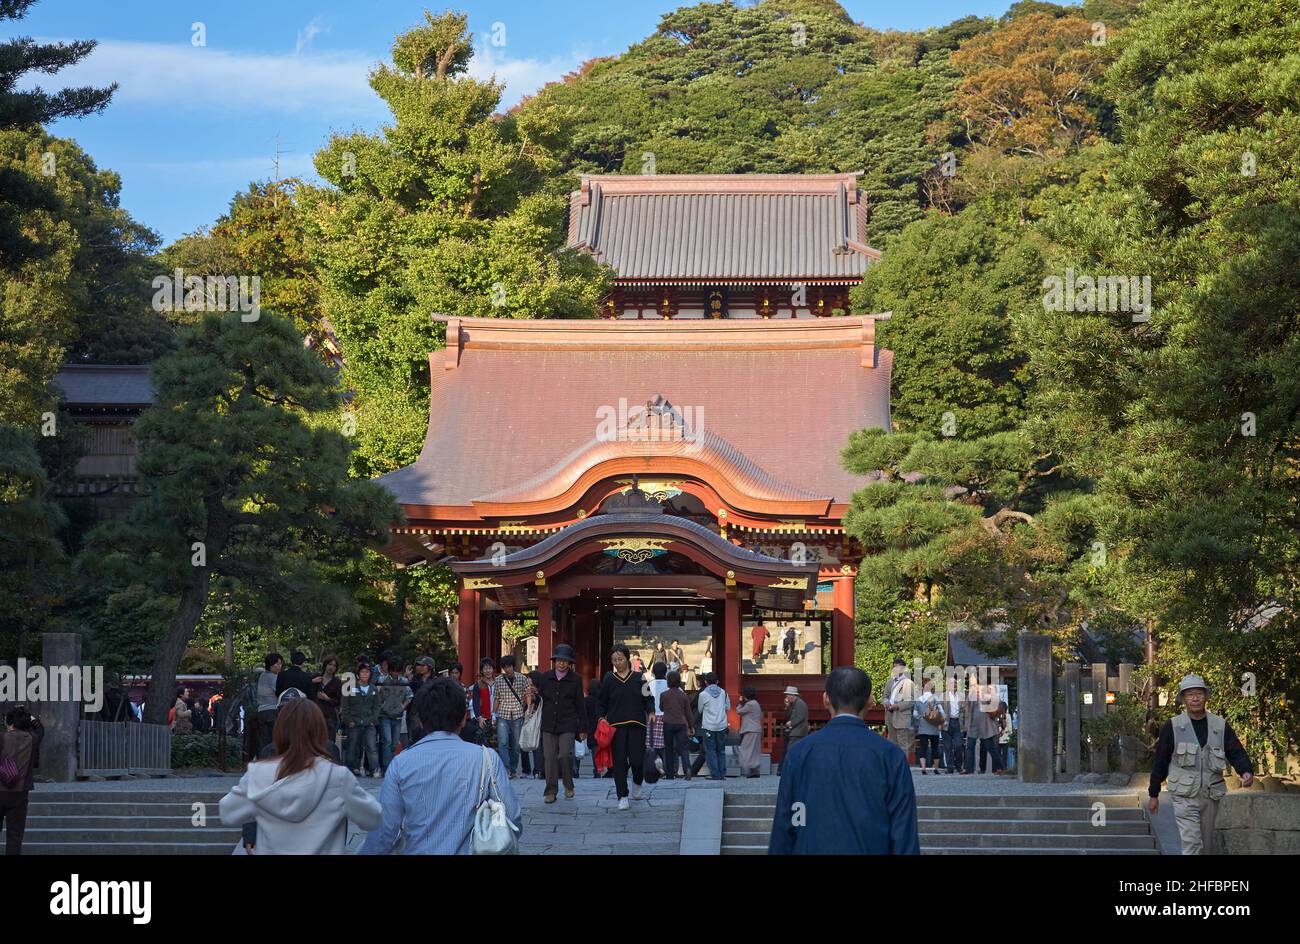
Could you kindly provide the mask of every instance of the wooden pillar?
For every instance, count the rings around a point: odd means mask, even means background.
[[[542,672],[550,668],[550,662],[553,651],[553,603],[548,593],[543,592],[539,595],[537,603],[538,623],[538,664]]]
[[[468,680],[476,678],[478,671],[478,663],[480,656],[478,650],[479,618],[477,592],[466,588],[462,582],[457,622],[458,659],[464,666],[462,678]]]
[[[853,666],[855,662],[855,649],[856,645],[854,591],[855,576],[847,575],[836,579],[833,583],[833,600],[831,668]]]
[[[595,612],[585,607],[574,614],[574,638],[572,642],[576,657],[575,671],[584,679],[584,683],[588,685],[593,676],[599,672],[598,656],[594,654],[598,648],[598,639],[599,629]]]
[[[715,664],[720,670],[720,683],[728,692],[734,705],[739,697],[741,669],[740,622],[740,601],[735,590],[729,590],[726,595],[724,608],[723,631],[714,646]]]

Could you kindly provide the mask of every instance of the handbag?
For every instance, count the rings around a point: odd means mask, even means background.
[[[0,784],[7,789],[13,788],[18,782],[20,778],[20,772],[14,758],[10,755],[3,753],[2,745],[0,745]],[[0,732],[0,742],[4,735]]]
[[[927,707],[924,713],[924,720],[929,724],[938,727],[942,726],[944,720],[942,711],[937,701],[932,701]]]
[[[526,752],[536,751],[540,746],[541,740],[541,707],[540,702],[534,707],[532,714],[526,717],[522,726],[519,738],[519,750]]]
[[[660,778],[662,761],[654,752],[652,746],[651,729],[647,726],[645,740],[645,746],[642,770],[642,780],[648,784],[655,784]]]
[[[575,740],[574,747],[574,758],[580,760],[587,755],[587,746],[585,740]]]
[[[472,854],[477,855],[499,855],[518,854],[518,828],[507,816],[504,802],[499,798],[500,794],[492,766],[493,754],[488,748],[483,748],[478,804],[472,829]]]

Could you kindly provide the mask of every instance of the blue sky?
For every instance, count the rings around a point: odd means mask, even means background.
[[[208,3],[183,0],[42,0],[9,33],[48,39],[97,39],[100,47],[82,63],[40,83],[45,86],[120,83],[112,104],[100,115],[56,123],[51,132],[76,139],[98,164],[122,175],[122,205],[169,241],[212,222],[250,180],[272,178],[278,138],[281,175],[315,179],[310,160],[333,130],[376,130],[389,116],[367,84],[367,71],[387,57],[394,36],[421,21],[425,5],[437,13],[446,4],[467,12],[478,43],[503,23],[505,46],[480,45],[470,72],[482,76],[494,74],[507,85],[503,105],[510,105],[593,56],[617,54],[652,32],[663,14],[688,3],[653,0],[496,0],[401,2],[394,0],[222,0]],[[923,0],[913,3],[841,0],[853,19],[879,29],[915,29],[943,25],[966,15],[1001,15],[1011,0]],[[206,45],[194,46],[193,23],[203,23]]]

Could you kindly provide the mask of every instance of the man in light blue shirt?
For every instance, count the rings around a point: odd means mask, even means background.
[[[514,792],[501,759],[495,751],[461,740],[459,733],[467,715],[464,691],[456,681],[444,677],[425,684],[415,696],[414,706],[425,731],[430,732],[395,757],[389,767],[380,794],[382,818],[379,828],[367,835],[361,854],[390,854],[401,837],[403,841],[402,854],[471,854],[471,835],[480,794],[480,780],[486,756],[489,777],[494,778],[496,786],[486,788],[505,804],[507,817],[522,832],[522,806]]]

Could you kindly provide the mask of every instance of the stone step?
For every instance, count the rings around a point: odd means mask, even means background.
[[[1038,833],[1096,835],[1134,835],[1149,836],[1149,830],[1145,822],[1109,822],[1104,826],[1095,826],[1085,820],[1038,820],[1028,821],[1006,820],[932,820],[919,822],[919,831],[922,836],[948,834],[1031,834]]]
[[[225,842],[230,846],[241,836],[241,827],[219,826],[176,828],[127,827],[49,828],[29,821],[24,846],[27,842],[112,844],[118,848],[131,844],[168,844]]]
[[[207,819],[207,826],[197,827],[193,825],[192,817],[187,810],[183,815],[178,813],[135,815],[103,815],[95,813],[60,815],[47,815],[28,818],[28,834],[35,828],[55,829],[92,828],[113,829],[152,828],[193,830],[224,826],[214,808],[210,810]]]
[[[23,855],[48,855],[71,856],[102,855],[160,855],[165,856],[188,855],[231,855],[238,836],[227,841],[177,842],[129,842],[110,844],[74,841],[66,842],[33,840],[29,833],[24,842]]]
[[[1091,819],[1092,813],[1091,807],[1063,806],[989,807],[918,805],[918,818],[922,823],[933,820],[959,819],[972,820],[992,820],[1003,819],[1028,821],[1070,819]],[[1107,806],[1106,811],[1106,823],[1125,822],[1145,822],[1144,812],[1135,806],[1118,808]]]
[[[1095,831],[1088,834],[1058,834],[1046,832],[978,833],[967,832],[952,834],[926,832],[925,845],[932,848],[961,847],[991,848],[1006,847],[1036,848],[1035,847],[1096,849],[1101,848],[1155,848],[1153,836],[1148,835],[1125,835],[1108,832]]]
[[[56,803],[30,804],[29,809],[29,819],[51,816],[85,815],[90,816],[131,816],[138,817],[161,816],[184,816],[187,820],[193,815],[193,802],[127,802],[81,803]],[[211,800],[199,801],[205,804],[207,816],[211,819],[218,815],[220,797]]]
[[[920,851],[924,855],[1107,855],[1158,855],[1157,849],[1153,848],[1052,848],[1048,847],[1040,848],[1008,847],[991,848],[971,847],[944,847],[940,848],[928,847],[923,844]]]

